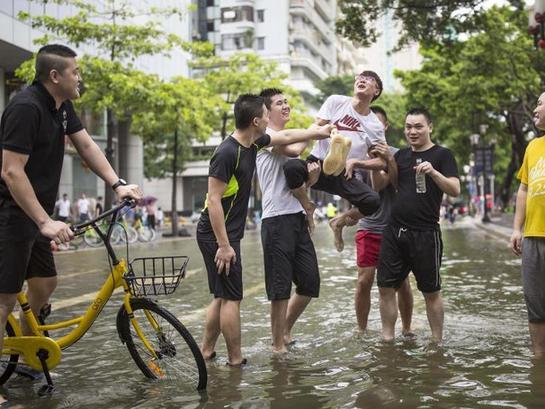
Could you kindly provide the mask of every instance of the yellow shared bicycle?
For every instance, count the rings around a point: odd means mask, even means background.
[[[19,293],[17,299],[32,332],[33,336],[23,336],[19,321],[12,313],[9,317],[4,334],[4,344],[0,369],[0,384],[5,383],[13,373],[21,355],[28,366],[44,373],[47,383],[40,390],[40,394],[51,392],[54,386],[49,372],[60,363],[63,350],[75,343],[89,330],[117,287],[122,287],[124,291],[123,303],[117,315],[117,330],[121,340],[127,347],[132,358],[146,377],[154,379],[180,380],[200,390],[205,389],[207,384],[207,370],[200,350],[191,334],[175,316],[150,298],[173,293],[185,275],[188,260],[187,256],[175,256],[136,258],[128,264],[123,258],[118,259],[110,242],[112,230],[119,214],[123,209],[133,205],[129,200],[124,202],[99,216],[95,219],[73,227],[76,236],[91,228],[100,236],[107,250],[112,271],[84,314],[69,320],[47,324],[33,314],[24,293]],[[74,327],[66,334],[56,339],[49,335],[52,331]],[[109,217],[109,227],[104,233],[96,223]]]

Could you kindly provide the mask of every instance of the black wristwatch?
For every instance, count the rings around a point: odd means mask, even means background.
[[[125,180],[120,178],[117,182],[112,185],[112,189],[115,191],[119,186],[126,186],[128,184]]]

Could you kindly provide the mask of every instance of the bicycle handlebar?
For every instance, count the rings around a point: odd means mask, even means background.
[[[124,199],[120,204],[101,214],[93,219],[70,227],[72,231],[73,231],[75,235],[81,234],[86,228],[93,225],[97,222],[113,214],[118,212],[125,207],[132,207],[136,206],[136,201],[133,199]]]

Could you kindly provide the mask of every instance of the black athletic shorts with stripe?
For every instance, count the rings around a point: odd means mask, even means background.
[[[306,218],[302,212],[297,214],[282,215],[263,219],[261,229],[262,242],[264,257],[266,291],[269,300],[283,300],[291,298],[292,281],[296,286],[296,293],[303,296],[314,297],[319,297],[320,281],[318,263],[314,246],[309,233]]]
[[[408,275],[411,270],[416,278],[418,288],[421,292],[428,293],[439,291],[441,287],[440,271],[443,247],[440,229],[424,230],[415,230],[400,226],[388,225],[384,232],[382,240],[377,275],[377,283],[379,287],[399,288],[402,283]]]
[[[242,267],[239,241],[229,243],[236,253],[236,262],[231,264],[228,277],[224,272],[218,275],[215,258],[218,248],[217,242],[212,242],[202,238],[197,231],[197,242],[203,258],[207,271],[209,290],[210,294],[214,294],[214,298],[219,298],[238,301],[243,299]]]

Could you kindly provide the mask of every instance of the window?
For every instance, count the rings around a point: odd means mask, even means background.
[[[206,5],[207,7],[214,6],[215,4],[215,0],[206,0]]]
[[[265,37],[258,37],[257,40],[257,50],[264,50],[265,48]]]
[[[242,6],[240,7],[230,7],[221,9],[221,19],[223,23],[228,23],[242,21],[254,21],[254,11],[253,7],[249,6]]]
[[[264,22],[264,14],[265,10],[263,9],[259,10],[257,10],[257,21],[260,22]]]
[[[208,21],[207,22],[207,32],[211,32],[215,31],[215,27],[214,20],[210,20]]]
[[[222,50],[228,51],[231,50],[238,50],[247,48],[251,48],[251,39],[249,36],[242,34],[226,34],[222,36]]]

